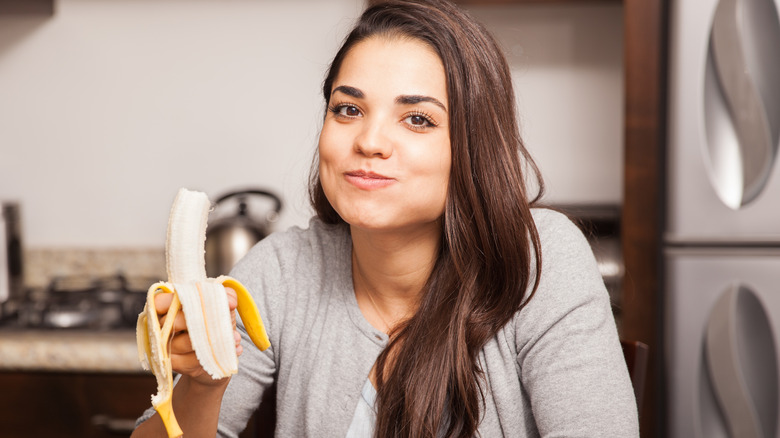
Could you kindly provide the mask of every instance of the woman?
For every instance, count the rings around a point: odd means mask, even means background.
[[[213,381],[203,373],[190,350],[183,319],[173,342],[174,366],[182,375],[174,391],[174,409],[185,434],[235,436],[244,426],[268,388],[276,384],[277,436],[469,437],[474,436],[638,436],[635,402],[605,290],[586,240],[569,220],[549,210],[531,208],[524,178],[526,168],[539,177],[517,131],[511,80],[506,62],[492,37],[468,16],[445,0],[386,2],[366,10],[333,61],[322,88],[327,108],[319,141],[318,160],[309,185],[316,216],[307,229],[274,234],[256,246],[231,272],[254,293],[273,345],[263,353],[254,348],[239,325],[243,338],[239,373],[230,380]],[[136,432],[163,431],[155,415]],[[168,303],[158,302],[158,311],[164,314]]]

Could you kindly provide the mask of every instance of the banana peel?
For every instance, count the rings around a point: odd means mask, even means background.
[[[238,300],[237,310],[253,343],[262,351],[271,345],[255,302],[247,289],[237,280],[227,276],[207,278],[205,271],[205,233],[208,214],[211,204],[204,193],[180,189],[172,206],[168,224],[168,234],[166,242],[166,260],[168,281],[155,283],[148,290],[146,304],[137,321],[136,336],[140,362],[145,369],[152,371],[157,381],[157,394],[152,395],[152,405],[162,419],[169,437],[180,437],[183,433],[177,421],[172,407],[173,377],[170,353],[170,347],[173,336],[173,324],[177,314],[182,310],[188,327],[188,332],[198,359],[204,369],[215,379],[225,378],[237,372],[237,359],[233,334],[233,327],[225,287],[235,290]],[[173,294],[172,300],[162,327],[155,306],[155,297],[160,294]]]

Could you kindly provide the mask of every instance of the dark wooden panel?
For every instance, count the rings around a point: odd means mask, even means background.
[[[0,15],[34,15],[49,16],[54,14],[54,0],[0,0]]]
[[[156,381],[151,374],[96,374],[29,372],[1,372],[0,377],[0,437],[5,438],[49,437],[54,438],[108,438],[129,437],[135,421],[151,404],[151,395],[156,393]],[[262,407],[250,421],[246,430],[240,434],[240,438],[260,438],[273,436],[275,413]],[[272,391],[268,397],[273,398]]]
[[[0,374],[0,429],[4,438],[43,436],[48,437],[110,437],[129,436],[129,432],[123,433],[117,429],[130,429],[134,421],[150,404],[150,395],[157,391],[154,376],[141,374],[123,375],[107,374],[36,373],[7,372]]]
[[[663,406],[662,351],[662,267],[661,250],[664,221],[664,171],[665,125],[667,0],[624,0],[625,115],[624,176],[624,198],[622,216],[622,241],[625,270],[622,322],[622,333],[625,338],[640,341],[650,346],[646,385],[640,418],[642,437],[663,436],[664,423]]]

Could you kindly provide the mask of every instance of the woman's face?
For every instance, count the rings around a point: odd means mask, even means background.
[[[443,65],[437,54],[423,42],[408,38],[372,37],[352,47],[348,53],[333,84],[329,105],[319,140],[320,180],[329,202],[344,220],[352,226],[372,230],[410,230],[422,227],[438,229],[437,222],[444,210],[450,170],[451,154],[448,121],[446,78]]]

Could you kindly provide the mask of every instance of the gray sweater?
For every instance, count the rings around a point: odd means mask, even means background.
[[[236,437],[259,404],[264,390],[277,381],[277,437],[344,437],[352,421],[364,385],[375,360],[387,342],[387,335],[367,323],[358,307],[351,279],[351,242],[347,227],[328,226],[315,219],[305,231],[297,228],[271,235],[253,248],[231,273],[254,294],[269,335],[271,347],[263,353],[256,349],[241,328],[244,348],[237,375],[232,378],[224,397],[220,414],[219,436]],[[606,291],[587,240],[565,216],[549,210],[535,209],[534,216],[542,244],[542,277],[534,299],[485,345],[479,356],[485,374],[487,392],[479,430],[482,437],[639,437],[636,405]]]

